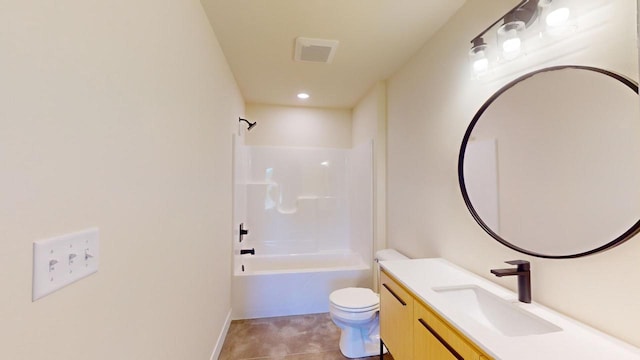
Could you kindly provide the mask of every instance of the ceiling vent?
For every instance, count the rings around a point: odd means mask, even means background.
[[[300,37],[296,38],[294,59],[297,61],[324,63],[332,63],[339,42],[335,40],[314,39],[310,38]]]

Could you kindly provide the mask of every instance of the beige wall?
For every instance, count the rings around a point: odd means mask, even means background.
[[[578,46],[578,50],[566,55],[556,54],[557,48],[521,59],[520,69],[503,70],[491,79],[477,81],[471,80],[470,67],[467,56],[470,39],[512,6],[514,1],[492,1],[470,0],[414,58],[388,81],[388,218],[387,233],[389,245],[413,256],[442,257],[515,290],[515,280],[490,277],[489,269],[503,266],[502,261],[520,258],[532,261],[533,298],[537,301],[639,346],[640,334],[636,329],[640,319],[637,305],[640,301],[640,271],[637,265],[640,243],[638,236],[618,247],[593,256],[572,260],[547,260],[528,257],[504,247],[484,233],[474,221],[464,205],[457,180],[457,157],[464,132],[476,111],[493,92],[522,73],[553,64],[573,64],[599,66],[638,80],[636,33],[636,2],[631,0],[610,1],[603,11],[609,19],[604,25],[575,40],[560,46]]]
[[[241,130],[246,133],[245,144],[255,146],[289,146],[314,147],[351,148],[351,110],[345,109],[314,108],[306,107],[297,107],[257,104],[247,104],[246,109],[247,120],[259,123],[249,132],[245,132],[246,127],[244,122]]]
[[[127,0],[39,1],[7,0],[1,5],[0,58],[0,257],[0,359],[110,359],[201,359],[209,359],[230,311],[231,198],[231,133],[237,129],[237,116],[243,113],[243,100],[198,0],[176,1]],[[32,241],[96,226],[101,230],[101,261],[98,273],[35,302],[31,302]]]

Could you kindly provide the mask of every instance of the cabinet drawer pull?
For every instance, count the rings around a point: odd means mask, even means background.
[[[383,287],[387,289],[391,294],[392,295],[403,305],[401,306],[405,306],[408,304],[400,298],[396,293],[385,284],[383,282]]]
[[[464,358],[452,347],[430,326],[421,318],[419,318],[418,321],[437,339],[455,358],[459,360],[464,360]]]

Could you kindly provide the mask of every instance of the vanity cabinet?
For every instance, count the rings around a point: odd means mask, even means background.
[[[393,356],[395,360],[488,360],[491,358],[485,354],[475,345],[438,315],[430,308],[415,297],[388,274],[383,271],[381,275],[381,289],[380,328],[381,338]]]
[[[380,301],[381,305],[380,314],[380,334],[386,346],[392,354],[395,360],[409,359],[413,359],[413,332],[414,300],[412,295],[384,272],[382,272],[380,280]]]

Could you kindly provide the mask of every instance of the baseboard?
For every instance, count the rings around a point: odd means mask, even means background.
[[[210,360],[218,360],[226,337],[231,323],[232,317],[232,310],[230,309],[227,316],[225,321],[224,326],[218,338],[212,354]]]

